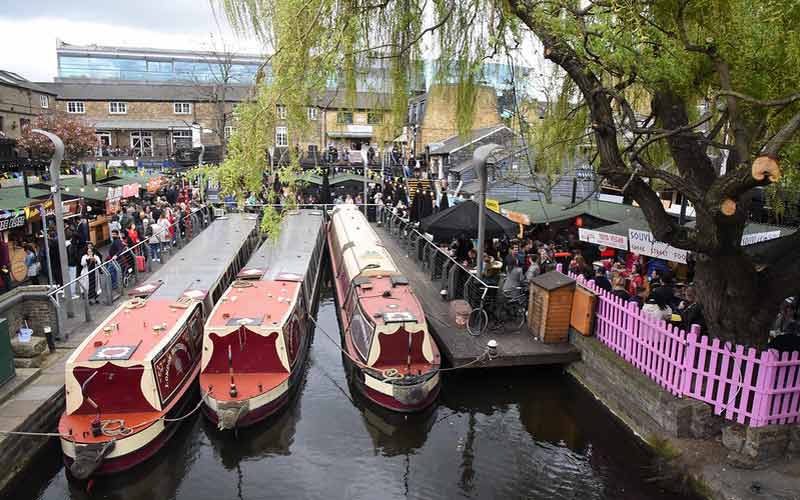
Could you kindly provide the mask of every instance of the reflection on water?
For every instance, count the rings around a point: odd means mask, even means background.
[[[12,492],[9,498],[154,500],[159,499],[236,499],[288,498],[319,499],[467,498],[484,499],[676,499],[647,481],[648,454],[596,401],[559,369],[534,369],[479,371],[445,374],[440,403],[421,415],[391,415],[365,401],[358,391],[348,386],[339,349],[320,333],[314,335],[306,376],[288,409],[251,429],[221,434],[199,414],[185,423],[164,451],[141,467],[125,474],[95,481],[90,495],[66,479],[56,445],[31,471],[25,485]],[[329,290],[325,290],[319,312],[319,324],[333,337],[338,339],[335,309]]]

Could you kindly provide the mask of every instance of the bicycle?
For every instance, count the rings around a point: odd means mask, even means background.
[[[483,290],[478,308],[472,310],[467,321],[467,331],[474,336],[478,336],[485,332],[493,321],[493,329],[501,329],[508,325],[515,331],[520,329],[525,323],[527,319],[527,292],[525,287],[518,287],[512,291],[504,291],[504,302],[499,316],[494,303],[487,304],[486,298],[489,288]]]

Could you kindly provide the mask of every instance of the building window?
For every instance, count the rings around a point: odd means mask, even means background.
[[[24,132],[24,131],[30,127],[30,119],[26,118],[20,118],[19,123],[20,121],[20,130]]]
[[[192,107],[191,103],[181,102],[175,102],[174,105],[174,114],[180,114],[187,115],[192,113]]]
[[[338,112],[337,113],[337,123],[342,124],[352,124],[353,122],[353,113],[351,112],[344,112],[340,111]]]
[[[287,111],[286,106],[282,105],[276,105],[276,111],[278,119],[286,119],[287,115]]]
[[[85,114],[85,106],[83,102],[77,101],[68,101],[67,104],[67,112],[75,114]]]
[[[111,144],[111,136],[109,132],[98,132],[94,135],[96,135],[99,146],[104,147],[109,147]]]
[[[0,132],[4,131],[4,117],[2,116],[0,116]]]
[[[281,127],[276,127],[276,147],[284,147],[288,146],[288,132],[287,127]]]
[[[109,114],[127,114],[127,102],[109,102]]]
[[[225,126],[224,129],[224,137],[226,140],[230,138],[233,135],[234,131],[234,127],[232,126]]]
[[[179,149],[186,149],[191,148],[192,144],[192,131],[189,129],[181,129],[177,130],[171,130],[173,151]]]
[[[377,125],[382,123],[383,121],[383,113],[377,112],[368,112],[367,118],[368,122],[368,124]]]
[[[318,119],[318,109],[315,107],[309,107],[308,110],[308,119],[313,121]]]
[[[45,109],[49,108],[49,97],[46,95],[41,95],[39,96],[40,102],[40,106]]]

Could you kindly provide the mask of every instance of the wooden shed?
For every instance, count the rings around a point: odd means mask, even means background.
[[[528,313],[528,324],[532,334],[544,343],[559,343],[567,341],[570,323],[573,297],[576,286],[575,280],[557,271],[552,271],[536,277],[530,282],[530,293]]]
[[[578,285],[574,293],[572,308],[570,326],[585,336],[591,336],[593,332],[593,324],[595,313],[595,307],[597,296],[590,290],[584,286]]]

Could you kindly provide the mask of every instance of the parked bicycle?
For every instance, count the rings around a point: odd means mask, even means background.
[[[474,336],[479,336],[491,327],[493,330],[506,329],[513,331],[519,330],[525,323],[527,319],[527,288],[518,286],[515,290],[503,291],[503,302],[498,306],[493,298],[486,299],[490,288],[484,288],[480,300],[479,306],[471,311],[467,323],[468,332]]]

